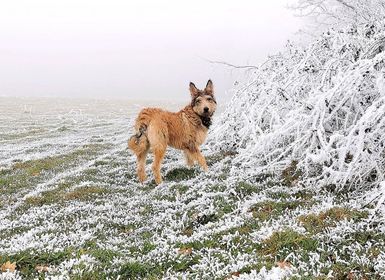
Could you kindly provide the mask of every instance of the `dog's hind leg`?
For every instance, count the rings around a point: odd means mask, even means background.
[[[146,158],[149,150],[147,147],[147,149],[137,155],[137,175],[140,182],[144,182],[147,178],[147,176],[145,170],[145,166]]]
[[[148,140],[150,144],[152,150],[154,154],[154,159],[152,167],[152,170],[154,174],[156,185],[160,184],[162,181],[162,177],[160,172],[161,168],[161,164],[163,160],[166,151],[167,145],[168,140],[167,127],[164,123],[154,121],[149,127],[148,130]]]
[[[154,160],[152,168],[154,175],[156,184],[158,185],[158,184],[162,183],[162,177],[160,172],[161,166],[166,150],[166,148],[155,148],[154,151]]]
[[[129,139],[128,144],[129,148],[134,152],[137,158],[137,175],[140,182],[144,182],[146,180],[145,165],[146,157],[148,153],[149,149],[149,143],[146,136],[145,136],[142,131],[141,133],[133,136]]]

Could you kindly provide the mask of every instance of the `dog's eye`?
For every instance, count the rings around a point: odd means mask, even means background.
[[[200,103],[201,101],[202,100],[197,100],[196,103]]]

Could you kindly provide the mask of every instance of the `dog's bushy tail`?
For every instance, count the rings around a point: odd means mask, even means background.
[[[131,136],[129,140],[128,141],[128,146],[134,153],[138,155],[144,152],[148,149],[149,145],[149,143],[147,137],[145,133],[146,131],[146,127],[144,126],[139,129],[139,130],[135,135]]]
[[[128,147],[137,155],[139,155],[144,152],[148,150],[149,146],[149,142],[146,135],[148,126],[149,126],[151,120],[151,116],[154,112],[158,110],[159,109],[147,108],[141,111],[138,116],[136,120],[135,125],[136,134],[131,137],[128,141]]]

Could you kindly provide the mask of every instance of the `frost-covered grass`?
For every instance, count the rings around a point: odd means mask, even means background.
[[[0,241],[0,265],[8,261],[17,263],[15,272],[2,272],[0,279],[29,279],[34,278],[57,279],[125,279],[221,279],[235,277],[242,279],[347,279],[379,279],[385,277],[385,229],[382,218],[374,215],[374,205],[360,198],[360,193],[332,194],[327,187],[317,191],[298,182],[293,163],[286,173],[268,174],[248,177],[232,172],[234,152],[210,153],[205,145],[204,152],[208,157],[210,171],[204,175],[199,168],[186,168],[181,154],[173,150],[168,151],[162,171],[166,182],[156,187],[151,176],[145,185],[139,184],[134,175],[135,159],[126,149],[126,141],[131,131],[130,124],[139,107],[132,104],[88,101],[19,100],[2,98],[0,104]]]

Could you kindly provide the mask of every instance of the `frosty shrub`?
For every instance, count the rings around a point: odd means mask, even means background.
[[[353,24],[360,25],[372,21],[381,20],[384,18],[385,10],[385,4],[384,0],[296,0],[290,7],[295,10],[297,15],[310,19],[316,29],[313,29],[313,32],[320,29],[325,26],[342,27],[346,26],[348,24]]]
[[[288,44],[283,52],[271,57],[263,64],[256,69],[246,74],[245,80],[236,86],[234,95],[229,105],[217,123],[209,141],[211,149],[215,151],[233,151],[238,152],[233,161],[233,172],[240,168],[251,177],[263,171],[282,171],[295,160],[302,173],[302,180],[310,185],[319,186],[331,185],[338,191],[342,188],[357,189],[375,185],[384,180],[385,160],[385,71],[384,67],[385,53],[385,35],[384,22],[337,30],[331,29],[321,35],[309,47],[303,48]]]

